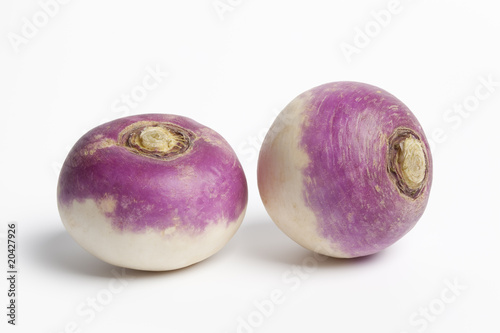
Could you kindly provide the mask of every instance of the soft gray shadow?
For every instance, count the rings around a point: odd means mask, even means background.
[[[311,258],[315,258],[315,264],[318,269],[326,269],[357,265],[363,265],[377,260],[383,256],[383,252],[374,255],[350,259],[333,258],[316,254],[300,246],[283,233],[269,218],[260,220],[247,221],[243,224],[230,242],[217,254],[205,260],[187,267],[175,270],[159,272],[143,271],[131,269],[125,269],[124,274],[136,278],[161,278],[167,275],[180,275],[202,269],[216,260],[223,260],[223,255],[234,254],[246,258],[251,258],[263,261],[292,265],[305,265]],[[47,269],[68,273],[106,278],[114,278],[113,271],[121,272],[122,268],[106,263],[89,253],[77,244],[64,229],[55,233],[37,236],[34,245],[36,249],[33,254],[35,260]]]
[[[111,277],[114,266],[106,263],[95,257],[79,246],[66,231],[61,231],[56,233],[50,234],[45,237],[39,237],[39,243],[37,247],[38,250],[36,254],[37,261],[43,265],[48,269],[62,271],[69,271],[79,274],[96,276],[101,277]]]
[[[345,259],[339,258],[335,258],[316,254],[309,250],[304,248],[292,240],[285,234],[269,219],[264,219],[260,221],[248,221],[241,227],[231,245],[233,249],[239,252],[246,256],[255,257],[261,260],[276,262],[292,265],[302,265],[310,259],[306,258],[314,258],[318,268],[344,267],[354,265],[363,265],[380,259],[383,255],[383,251],[377,254],[356,258]]]
[[[122,268],[107,263],[94,256],[78,245],[65,230],[55,233],[49,234],[45,237],[41,236],[37,238],[39,243],[35,244],[37,251],[33,254],[38,263],[42,264],[45,268],[57,271],[69,272],[80,275],[86,275],[107,278],[114,277],[113,272],[121,272]],[[197,269],[197,266],[202,266],[203,262],[180,269],[169,271],[162,271],[158,272],[152,271],[143,271],[131,269],[125,269],[125,275],[131,276],[135,278],[160,277],[167,274],[172,275],[181,274],[188,270]]]
[[[297,259],[309,252],[290,239],[270,220],[258,221],[251,220],[244,223],[238,231],[231,243],[232,250],[237,252],[243,256],[254,258],[265,261],[294,264]]]

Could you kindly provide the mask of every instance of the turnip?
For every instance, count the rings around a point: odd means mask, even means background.
[[[388,92],[368,84],[353,82],[335,82],[322,85],[305,92],[297,97],[280,113],[267,134],[260,152],[258,164],[258,185],[262,200],[271,218],[283,232],[305,248],[333,257],[348,258],[373,254],[391,245],[412,229],[424,212],[428,201],[432,178],[432,160],[428,142],[418,120],[402,102]]]
[[[247,184],[243,170],[232,148],[218,133],[186,117],[162,114],[149,114],[122,118],[101,125],[88,132],[75,144],[65,161],[60,174],[58,186],[58,206],[62,221],[68,232],[82,247],[102,260],[115,265],[135,269],[156,271],[177,269],[200,261],[214,254],[226,244],[241,224],[247,206]]]

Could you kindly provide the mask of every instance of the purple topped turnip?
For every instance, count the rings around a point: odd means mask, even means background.
[[[235,233],[243,220],[247,203],[247,184],[243,170],[232,148],[218,133],[188,118],[174,115],[149,114],[121,118],[96,127],[83,136],[73,147],[65,161],[60,174],[58,188],[58,206],[62,221],[70,235],[85,249],[99,258],[114,265],[141,270],[172,270],[190,265],[207,258],[223,247]]]
[[[428,142],[418,121],[409,109],[393,95],[377,87],[357,82],[336,82],[319,86],[303,93],[294,99],[281,113],[270,128],[261,148],[258,165],[258,184],[261,197],[269,215],[282,231],[305,248],[330,256],[346,258],[364,256],[378,252],[392,244],[412,229],[424,212],[428,201],[432,178],[432,160]]]

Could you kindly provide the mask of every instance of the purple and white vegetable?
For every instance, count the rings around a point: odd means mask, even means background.
[[[218,133],[186,117],[162,114],[150,114],[121,118],[96,127],[83,136],[73,147],[65,161],[60,174],[58,188],[58,205],[61,218],[68,232],[82,247],[99,258],[114,265],[141,270],[171,270],[187,266],[205,259],[215,253],[225,245],[237,230],[243,220],[247,203],[247,184],[243,170],[232,148]]]
[[[375,253],[391,245],[412,229],[424,212],[428,201],[432,178],[432,162],[430,148],[420,124],[410,110],[398,99],[382,89],[366,84],[354,82],[335,82],[316,87],[299,95],[282,111],[271,127],[262,145],[258,165],[258,184],[261,197],[270,216],[280,229],[295,241],[306,248],[329,256],[347,258],[363,256]]]

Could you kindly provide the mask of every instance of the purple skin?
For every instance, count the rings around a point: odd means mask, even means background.
[[[64,210],[76,201],[81,203],[88,199],[98,203],[110,198],[116,202],[111,209],[106,209],[101,212],[112,224],[112,229],[117,233],[143,233],[148,230],[158,232],[173,227],[178,231],[199,236],[210,225],[216,223],[237,223],[238,217],[243,215],[247,202],[247,184],[243,170],[234,152],[226,141],[214,131],[188,118],[174,115],[158,114],[148,114],[122,118],[96,127],[83,136],[73,147],[64,164],[60,174],[58,189],[58,205]],[[175,129],[181,129],[189,138],[190,144],[184,147],[185,151],[171,153],[164,159],[148,152],[141,154],[126,144],[131,132],[125,128],[142,128],[159,124],[172,124]]]
[[[371,85],[354,82],[335,82],[316,87],[296,97],[304,103],[300,115],[303,120],[289,119],[289,126],[298,126],[300,133],[296,149],[306,153],[310,162],[300,171],[302,182],[302,198],[304,205],[314,213],[317,233],[335,247],[342,255],[323,252],[328,255],[346,257],[357,257],[376,253],[394,243],[412,229],[424,212],[429,196],[432,180],[432,160],[429,145],[420,124],[410,110],[400,101],[388,92]],[[420,142],[425,159],[425,175],[418,189],[411,189],[402,181],[399,167],[394,168],[391,161],[396,161],[398,143],[409,134]],[[265,205],[273,195],[264,184],[269,181],[264,173],[270,162],[263,161],[274,154],[273,134],[264,143],[259,163],[259,184]],[[268,209],[271,216],[286,233],[286,222],[281,219],[272,208]],[[296,241],[313,250],[311,243]],[[283,165],[291,165],[293,161],[282,161]]]
[[[211,134],[218,140],[217,144],[200,139],[204,136],[201,131],[208,128],[186,117],[158,114],[151,114],[122,118],[92,129],[75,144],[61,171],[59,186],[59,202],[64,205],[74,200],[94,199],[98,201],[108,196],[114,196],[122,204],[117,206],[114,212],[107,215],[113,219],[115,229],[141,231],[146,227],[164,229],[171,226],[174,214],[178,215],[183,223],[182,227],[189,230],[202,231],[208,223],[224,218],[234,222],[247,205],[247,184],[242,168],[231,148],[221,136],[213,132]],[[126,127],[138,121],[147,121],[170,122],[193,131],[198,137],[191,152],[171,161],[163,161],[131,153],[124,147],[116,145],[96,150],[92,156],[80,154],[88,147],[106,139],[117,141],[120,132]],[[193,167],[194,181],[187,182],[184,167]],[[98,140],[94,138],[103,135]]]

